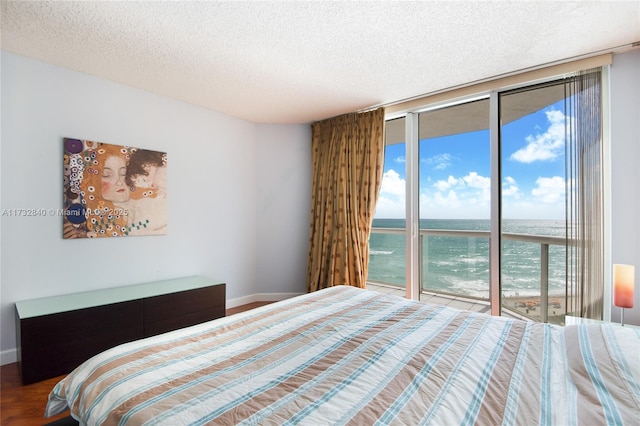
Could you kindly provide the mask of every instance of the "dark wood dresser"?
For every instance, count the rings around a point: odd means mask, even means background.
[[[16,302],[17,353],[23,384],[27,384],[68,373],[91,356],[119,344],[193,325],[225,316],[226,300],[226,284],[205,277],[189,277],[66,295]]]

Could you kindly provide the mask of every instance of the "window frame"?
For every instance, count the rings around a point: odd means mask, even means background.
[[[490,297],[491,315],[497,316],[501,315],[501,219],[502,209],[500,125],[500,111],[499,98],[501,93],[534,86],[564,79],[574,72],[594,66],[602,66],[603,126],[603,170],[605,186],[604,196],[605,212],[610,210],[610,192],[606,185],[610,180],[610,168],[609,107],[608,103],[609,83],[609,66],[612,62],[612,54],[599,56],[524,73],[424,97],[395,105],[387,108],[385,116],[386,121],[405,117],[406,169],[406,228],[406,298],[419,301],[421,289],[421,264],[422,250],[419,237],[419,113],[489,98],[490,108],[490,176],[491,180],[490,243]],[[611,224],[606,214],[604,224],[605,242],[604,246],[605,276],[610,276],[611,249],[608,236],[611,232]],[[604,318],[610,318],[610,295],[605,284],[604,307]]]

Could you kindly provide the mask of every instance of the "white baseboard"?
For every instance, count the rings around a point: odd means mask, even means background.
[[[257,293],[250,295],[232,299],[226,301],[226,309],[233,308],[247,304],[257,302],[262,302],[266,301],[270,302],[274,302],[287,299],[304,293]],[[15,348],[0,352],[0,366],[17,362],[17,351]]]
[[[13,363],[17,362],[17,351],[14,347],[14,349],[5,350],[0,352],[0,365],[4,365]]]

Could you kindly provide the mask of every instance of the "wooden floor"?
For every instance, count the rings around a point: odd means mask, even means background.
[[[1,383],[0,394],[0,426],[40,426],[69,417],[68,411],[55,417],[45,419],[43,415],[49,393],[58,381],[65,376],[49,379],[36,383],[24,386],[22,385],[17,363],[0,366],[0,379]],[[225,314],[230,315],[258,307],[271,302],[256,302],[227,310]]]

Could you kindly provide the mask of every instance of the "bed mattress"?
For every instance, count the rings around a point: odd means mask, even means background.
[[[338,286],[289,299],[239,314],[115,347],[86,361],[55,386],[50,395],[45,415],[51,416],[70,408],[72,417],[87,425],[307,424],[311,425],[426,424],[581,424],[632,424],[640,418],[640,336],[637,329],[612,324],[559,326],[503,318],[411,301],[391,295],[344,286]]]

